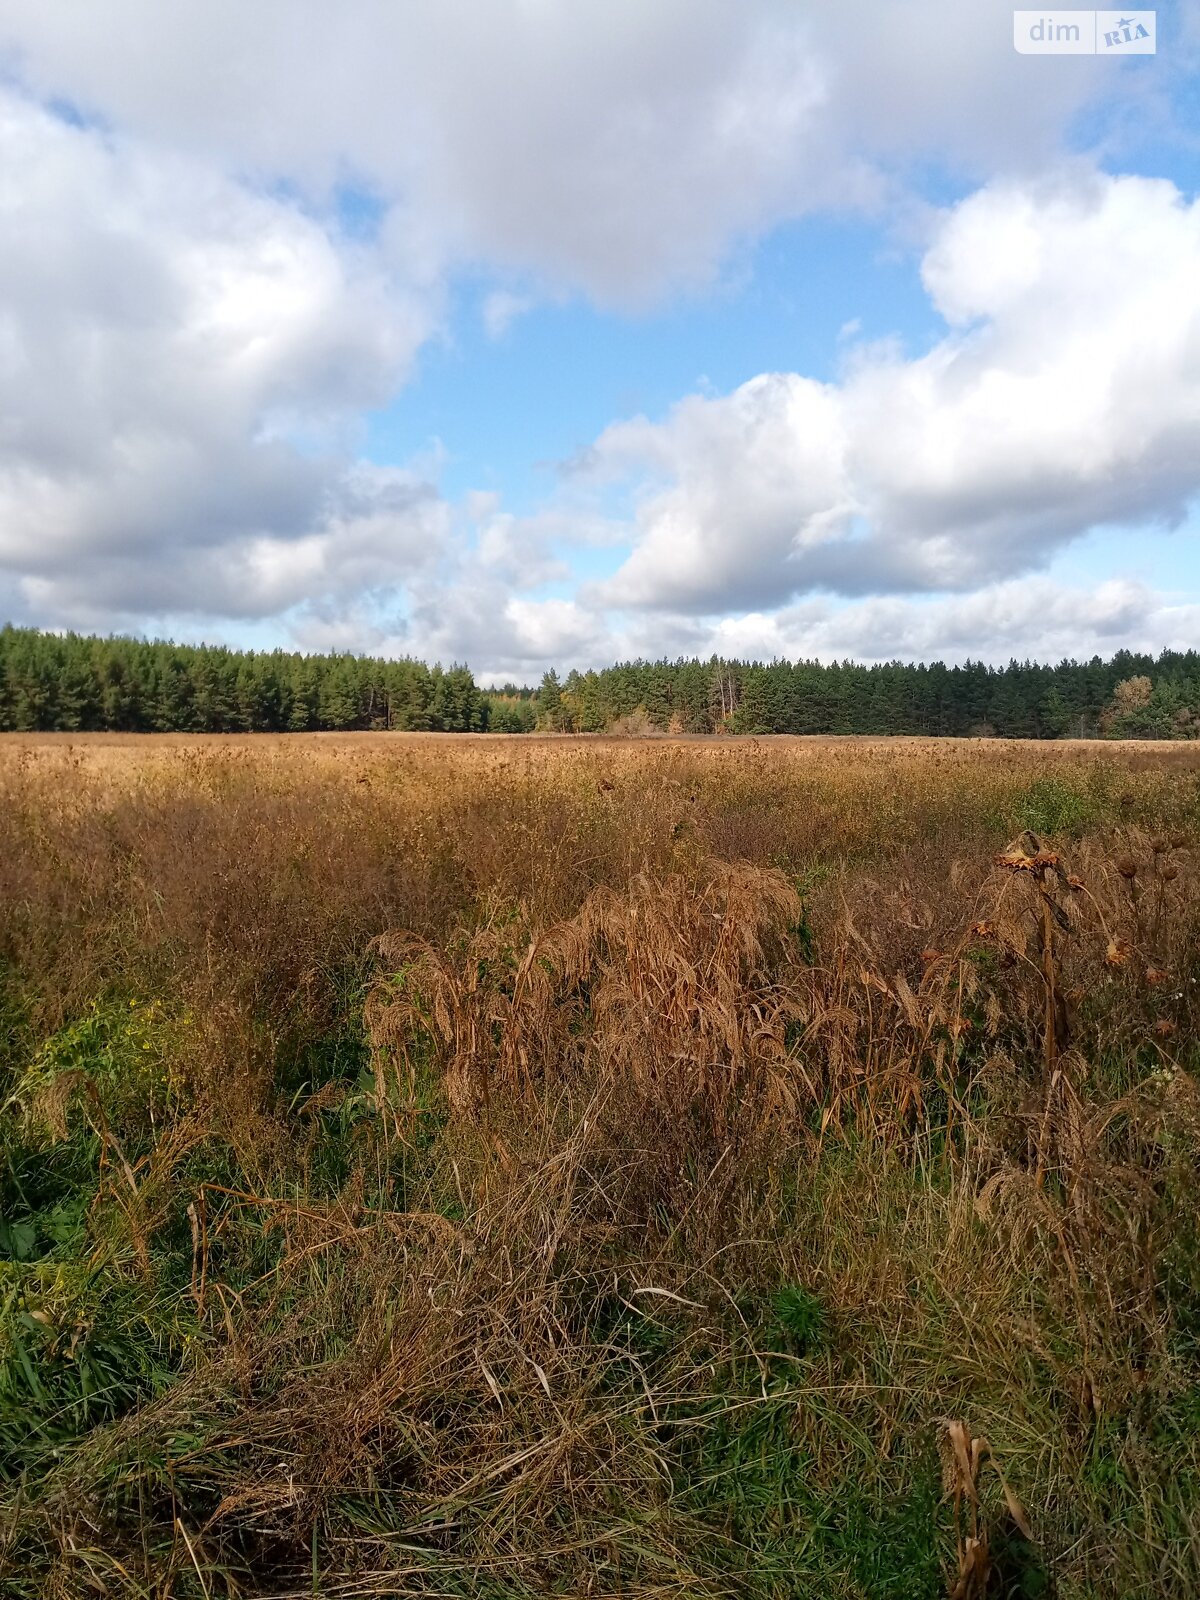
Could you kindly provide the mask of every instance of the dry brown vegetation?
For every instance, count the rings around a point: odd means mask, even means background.
[[[841,740],[638,741],[392,736],[212,740],[30,737],[0,740],[4,1153],[0,1197],[0,1588],[15,1595],[934,1596],[1190,1594],[1200,1580],[1200,1240],[1197,1236],[1200,754],[1181,746]]]

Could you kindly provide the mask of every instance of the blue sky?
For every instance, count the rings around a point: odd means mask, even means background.
[[[1016,56],[1010,9],[988,0],[849,0],[838,8],[761,0],[541,1],[419,0],[408,8],[311,0],[178,5],[169,22],[151,0],[114,0],[101,17],[60,0],[9,0],[0,10],[0,353],[0,613],[39,625],[464,659],[493,681],[634,655],[693,653],[1003,660],[1194,644],[1200,631],[1200,112],[1198,7],[1159,7],[1157,55],[1120,61]]]
[[[387,408],[371,417],[365,449],[377,461],[404,459],[439,441],[449,453],[442,481],[452,495],[479,487],[502,489],[513,510],[529,514],[543,498],[555,466],[583,452],[610,421],[642,413],[658,418],[682,395],[692,392],[727,392],[764,371],[793,370],[834,382],[851,343],[899,337],[912,352],[926,349],[945,328],[921,287],[917,255],[894,240],[878,220],[821,216],[783,225],[752,248],[722,282],[648,310],[629,312],[598,308],[578,296],[529,308],[500,333],[488,333],[484,308],[491,289],[485,279],[456,286],[445,333],[422,351],[413,380]]]

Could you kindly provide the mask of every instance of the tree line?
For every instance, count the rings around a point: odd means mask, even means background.
[[[447,670],[412,660],[378,660],[348,654],[308,655],[281,651],[259,652],[128,639],[57,635],[7,626],[0,628],[0,729],[22,731],[281,732],[380,730],[471,732],[485,728],[488,707],[468,668],[456,665]]]
[[[670,730],[683,733],[750,733],[986,736],[1044,739],[1079,737],[1193,738],[1200,735],[1200,654],[1166,651],[1156,658],[1122,651],[1108,660],[1063,661],[1054,666],[1012,661],[1003,668],[972,661],[960,666],[799,662],[747,663],[718,659],[622,663],[599,671],[546,674],[532,699],[532,717],[539,728],[575,732]]]
[[[796,662],[750,663],[715,658],[625,662],[597,671],[545,674],[538,689],[514,684],[483,692],[466,666],[432,667],[411,659],[383,660],[349,654],[310,655],[47,633],[8,626],[0,628],[0,729],[17,731],[282,732],[373,730],[464,732],[615,732],[976,735],[1045,739],[1094,736],[1180,738],[1200,737],[1200,653],[1167,651],[1156,657],[1123,651],[1110,658],[1050,665],[1013,661],[1003,668],[970,661],[962,666]]]

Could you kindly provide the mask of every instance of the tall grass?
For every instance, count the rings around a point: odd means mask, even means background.
[[[251,741],[10,741],[0,749],[0,1149],[0,1589],[16,1596],[697,1596],[1184,1595],[1200,1581],[1200,1239],[1197,1235],[1200,765],[1187,750],[767,739],[731,743],[310,738]]]

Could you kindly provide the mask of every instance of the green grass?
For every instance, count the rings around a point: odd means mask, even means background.
[[[1078,839],[1099,818],[1103,799],[1095,789],[1056,775],[1035,779],[1022,793],[1016,805],[1014,820],[1018,828],[1027,829],[1039,836],[1045,835],[1055,839]]]

